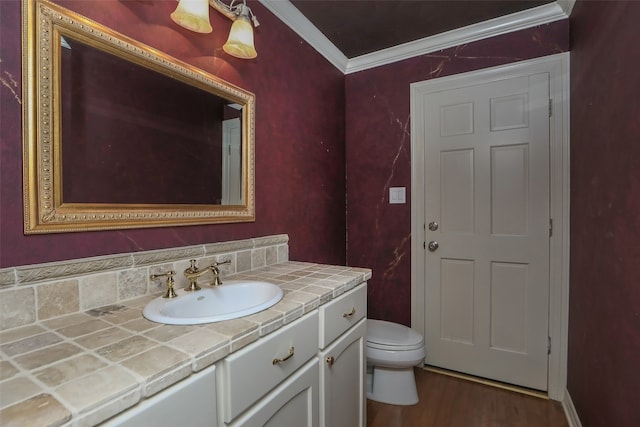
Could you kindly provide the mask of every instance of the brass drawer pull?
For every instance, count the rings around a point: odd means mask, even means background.
[[[327,356],[325,359],[325,360],[329,367],[332,367],[333,363],[334,365],[335,360],[333,356]]]
[[[343,313],[343,317],[346,318],[352,317],[356,312],[356,311],[355,307],[352,307],[352,310],[348,313]]]
[[[292,346],[289,351],[288,355],[283,358],[274,358],[272,362],[273,365],[277,365],[286,361],[293,357],[294,353],[294,347]]]

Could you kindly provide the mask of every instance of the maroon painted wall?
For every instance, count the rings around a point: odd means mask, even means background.
[[[640,1],[599,2],[593,1],[577,1],[571,16],[571,234],[568,376],[568,390],[584,427],[640,426],[640,230],[640,47]]]
[[[480,41],[346,76],[346,112],[347,206],[348,264],[373,268],[373,276],[369,283],[369,317],[393,321],[410,326],[411,308],[411,252],[411,188],[410,83],[417,82],[562,52],[568,51],[568,19],[558,22]],[[407,203],[390,205],[388,201],[389,187],[406,187]]]
[[[248,3],[262,24],[255,31],[257,59],[246,61],[227,56],[222,50],[231,22],[215,12],[210,13],[215,33],[207,35],[196,34],[175,25],[168,17],[177,4],[174,0],[160,1],[77,0],[60,2],[94,20],[253,92],[256,97],[256,222],[251,223],[23,236],[21,125],[21,79],[20,2],[16,0],[0,0],[1,79],[0,168],[0,267],[6,267],[108,254],[240,239],[282,233],[290,234],[290,259],[345,264],[345,238],[344,75],[255,0]]]

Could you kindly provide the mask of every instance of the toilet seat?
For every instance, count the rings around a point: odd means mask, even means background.
[[[393,351],[409,351],[419,349],[423,347],[423,342],[413,345],[409,346],[387,345],[380,344],[369,342],[367,342],[367,347],[369,348],[382,350]]]
[[[408,327],[395,323],[379,320],[367,319],[367,347],[383,350],[400,351],[407,351],[419,349],[424,347],[424,341],[422,335]]]

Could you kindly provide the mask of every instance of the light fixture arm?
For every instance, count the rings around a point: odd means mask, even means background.
[[[210,6],[234,22],[239,16],[244,15],[250,17],[254,27],[258,27],[259,23],[257,19],[251,10],[246,4],[245,0],[238,4],[236,4],[236,0],[232,0],[230,4],[228,5],[224,3],[220,0],[208,0]]]
[[[229,5],[224,4],[221,0],[208,0],[209,5],[228,18],[235,21],[237,15],[234,11],[234,7],[233,2]]]

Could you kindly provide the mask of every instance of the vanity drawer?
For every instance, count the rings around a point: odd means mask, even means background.
[[[244,411],[269,391],[291,375],[302,365],[317,354],[318,348],[318,312],[313,312],[237,352],[230,355],[218,365],[219,369],[218,375],[219,407],[224,422],[228,423]],[[275,359],[285,359],[278,364]]]
[[[353,326],[357,324],[359,320],[366,317],[367,307],[367,283],[361,285],[319,308],[320,321],[319,340],[319,347],[322,349],[333,341],[339,336]]]

